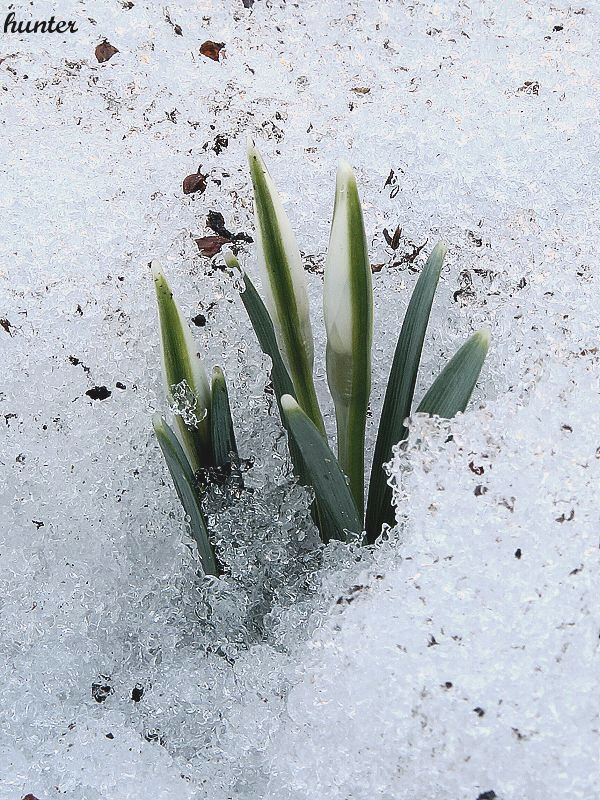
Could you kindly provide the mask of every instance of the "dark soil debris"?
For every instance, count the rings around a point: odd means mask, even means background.
[[[211,150],[212,149],[216,155],[219,155],[222,151],[228,147],[229,141],[228,137],[223,134],[217,134],[214,139]],[[204,147],[205,151],[208,147],[208,142]]]
[[[390,234],[387,228],[383,228],[383,234],[386,241],[389,247],[393,250],[397,250],[400,243],[400,239],[402,230],[398,225],[393,234]]]
[[[528,95],[535,96],[539,95],[540,85],[538,81],[525,81],[523,85],[516,91],[524,93]]]
[[[349,592],[345,595],[340,597],[336,600],[336,604],[341,605],[345,604],[349,605],[355,600],[357,595],[365,589],[365,585],[355,585],[350,588]]]
[[[243,241],[252,244],[253,240],[250,235],[243,232],[233,233],[226,228],[224,218],[222,214],[211,210],[207,216],[206,225],[216,234],[232,241]]]
[[[7,333],[11,336],[12,336],[11,329],[14,329],[14,327],[7,318],[0,318],[0,325],[6,333]]]
[[[91,687],[91,693],[93,698],[96,702],[101,703],[105,701],[110,695],[114,693],[114,689],[110,684],[102,682],[94,682]]]
[[[87,367],[78,357],[71,355],[68,358],[69,362],[74,366],[81,366],[84,371],[84,372],[89,373],[91,368]]]
[[[165,738],[162,735],[159,731],[155,730],[149,730],[144,735],[144,739],[150,743],[156,742],[162,746],[164,746],[166,742]]]
[[[171,25],[175,34],[181,36],[184,34],[180,25],[173,22],[168,11],[169,10],[165,10],[165,19],[167,23]]]

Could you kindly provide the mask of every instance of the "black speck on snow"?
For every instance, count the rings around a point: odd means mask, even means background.
[[[105,386],[97,386],[99,387],[94,387],[84,393],[88,396],[93,400],[104,400],[111,396],[111,391]]]
[[[497,796],[495,792],[496,791],[490,790],[480,793],[476,800],[496,800]]]
[[[107,683],[102,683],[96,682],[91,685],[91,693],[94,700],[99,703],[104,702],[110,695],[114,693],[114,689]]]
[[[138,683],[133,687],[131,694],[131,698],[134,702],[138,702],[142,699],[144,692],[144,686]]]

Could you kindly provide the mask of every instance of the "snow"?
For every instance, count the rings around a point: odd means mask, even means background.
[[[597,10],[593,3],[329,2],[216,2],[155,4],[85,1],[14,8],[19,19],[77,19],[77,34],[0,34],[3,235],[0,240],[1,460],[5,476],[0,491],[0,799],[121,800],[128,797],[297,800],[521,800],[591,800],[596,791],[597,680],[594,672],[599,466],[596,191],[598,136]],[[375,361],[370,448],[397,331],[423,259],[440,237],[449,249],[426,346],[418,394],[465,338],[484,324],[493,332],[489,358],[470,410],[451,424],[413,418],[408,446],[396,453],[392,467],[399,523],[374,551],[334,543],[319,551],[304,492],[291,481],[279,422],[265,386],[267,361],[259,354],[231,278],[197,250],[209,210],[221,212],[230,231],[252,233],[251,192],[244,158],[247,133],[256,139],[285,200],[309,273],[318,393],[326,405],[321,288],[337,158],[346,156],[357,171],[375,275]],[[229,505],[216,495],[213,507],[229,578],[204,580],[150,426],[151,413],[164,408],[150,260],[160,260],[189,319],[203,313],[207,325],[195,329],[209,365],[220,362],[230,383],[240,454],[255,461],[245,478],[252,494]],[[208,176],[206,192],[184,195],[180,184],[199,167]],[[205,40],[225,43],[218,62],[198,54]],[[105,37],[119,52],[100,64],[93,51]],[[382,234],[401,226],[400,247],[393,253]],[[253,246],[239,241],[240,260],[253,271]],[[410,264],[402,257],[428,242]]]

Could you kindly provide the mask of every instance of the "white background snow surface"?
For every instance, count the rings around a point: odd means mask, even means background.
[[[0,35],[1,178],[0,297],[2,376],[0,387],[0,799],[196,800],[591,800],[597,796],[597,683],[594,670],[600,434],[598,392],[598,3],[381,1],[229,2],[81,2],[13,6],[18,19],[75,19],[77,34]],[[370,451],[396,334],[424,258],[439,237],[450,247],[427,339],[418,395],[466,336],[484,324],[493,332],[490,355],[469,412],[450,424],[414,418],[408,447],[393,458],[398,525],[374,551],[333,544],[319,551],[304,492],[291,479],[281,429],[266,386],[267,373],[231,278],[196,248],[209,211],[221,212],[231,231],[252,234],[251,196],[244,155],[246,134],[256,138],[285,200],[307,266],[317,343],[316,383],[331,427],[325,380],[320,295],[337,157],[345,156],[356,166],[375,273],[376,322]],[[214,587],[204,581],[150,425],[150,414],[164,407],[152,283],[147,264],[154,257],[163,263],[187,316],[207,318],[195,331],[208,364],[221,363],[229,378],[241,455],[254,459],[245,496],[219,515],[220,550],[229,574]],[[182,195],[182,179],[200,166],[208,178],[204,194]],[[206,39],[226,44],[217,63],[198,54]],[[101,65],[93,53],[104,37],[120,52]],[[401,226],[399,247],[393,252],[382,234]],[[240,258],[252,273],[252,245],[240,243]],[[111,393],[102,401],[85,394],[96,386]]]

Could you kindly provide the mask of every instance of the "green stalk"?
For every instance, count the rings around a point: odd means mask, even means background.
[[[326,542],[333,538],[346,541],[349,533],[359,537],[362,533],[362,518],[358,513],[344,476],[334,455],[320,433],[292,396],[285,394],[282,398],[282,408],[287,427],[291,432],[302,454],[309,482],[314,491],[319,511],[319,515],[323,517],[322,538]]]
[[[312,484],[300,449],[289,426],[281,404],[282,397],[287,394],[293,396],[294,388],[278,347],[272,320],[262,300],[248,275],[243,272],[237,259],[230,250],[225,250],[223,254],[226,265],[242,273],[244,289],[239,293],[262,350],[271,360],[270,375],[282,423],[288,433],[288,446],[294,472],[301,484],[307,486]],[[329,523],[326,514],[320,511],[318,500],[315,500],[312,509],[312,516],[319,530],[322,540],[326,542],[335,537],[335,526]]]

